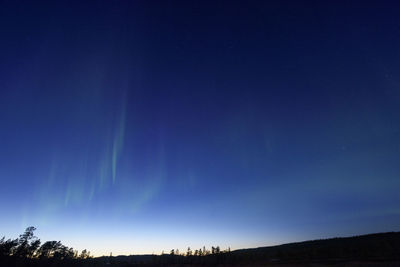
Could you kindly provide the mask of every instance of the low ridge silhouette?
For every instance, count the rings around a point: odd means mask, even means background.
[[[42,244],[39,238],[34,235],[35,227],[29,227],[16,239],[0,239],[0,266],[127,266],[231,266],[235,265],[250,266],[264,266],[311,265],[362,266],[366,264],[370,266],[400,266],[400,232],[393,232],[372,234],[357,236],[316,240],[285,244],[281,245],[237,250],[233,251],[220,249],[219,246],[213,247],[209,250],[204,247],[194,251],[189,247],[186,252],[180,254],[178,250],[171,250],[169,254],[155,255],[105,256],[93,258],[88,251],[84,250],[80,253],[72,248],[65,246],[59,241],[48,241]]]

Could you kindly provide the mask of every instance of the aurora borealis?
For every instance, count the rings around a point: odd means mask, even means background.
[[[388,1],[369,3],[326,1],[205,2],[201,1],[171,2],[131,1],[55,2],[0,1],[0,209],[0,236],[15,237],[28,226],[36,226],[38,235],[45,240],[58,240],[77,249],[86,248],[96,255],[140,254],[215,245],[231,249],[262,246],[302,240],[400,230],[400,21],[395,3]]]

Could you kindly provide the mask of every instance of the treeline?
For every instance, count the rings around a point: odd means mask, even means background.
[[[190,256],[206,256],[214,254],[225,253],[230,252],[230,248],[223,250],[221,250],[219,246],[212,246],[210,250],[203,246],[203,248],[192,250],[189,246],[186,252],[180,253],[179,249],[173,249],[170,251],[170,255]],[[165,255],[164,251],[163,250],[162,255]]]
[[[140,265],[153,266],[176,265],[190,265],[188,266],[197,265],[213,265],[217,264],[222,263],[226,260],[226,255],[230,254],[230,248],[223,250],[221,250],[219,246],[213,246],[209,249],[204,246],[201,248],[192,250],[189,246],[187,250],[182,252],[177,249],[173,249],[168,253],[164,253],[164,251],[159,255],[133,255],[127,256],[105,257],[106,256],[93,259],[107,265],[110,264],[114,265],[124,263],[129,265],[125,266],[136,266]]]
[[[16,239],[0,239],[0,266],[20,267],[35,266],[83,266],[87,267],[114,266],[194,266],[212,266],[219,265],[223,266],[244,265],[249,266],[254,265],[307,264],[311,263],[326,264],[342,262],[347,264],[376,261],[383,263],[387,266],[397,266],[400,262],[400,232],[394,232],[342,238],[308,241],[277,246],[238,250],[231,252],[230,249],[221,250],[219,246],[213,246],[209,249],[203,248],[193,250],[189,247],[186,251],[181,252],[177,249],[173,249],[166,254],[158,255],[105,256],[96,258],[91,257],[89,252],[84,249],[81,253],[64,245],[59,241],[48,241],[43,243],[34,235],[35,227],[29,227]]]
[[[0,239],[0,264],[7,266],[12,266],[39,265],[37,266],[52,265],[58,263],[64,263],[73,264],[73,261],[77,262],[91,258],[90,252],[85,249],[79,253],[78,251],[64,245],[59,241],[47,241],[42,244],[39,238],[34,235],[35,227],[27,227],[25,232],[15,239],[5,239],[5,237]]]
[[[182,265],[187,266],[213,266],[217,265],[224,266],[281,265],[311,265],[315,264],[320,265],[335,265],[335,264],[351,266],[369,265],[374,266],[399,266],[400,262],[400,232],[374,234],[344,238],[336,238],[321,240],[317,240],[293,243],[276,246],[237,250],[230,252],[229,250],[221,251],[216,246],[210,250],[204,248],[192,251],[189,247],[186,252],[180,252],[176,250],[172,250],[167,254],[162,254],[161,256],[151,255],[139,255],[112,257],[108,258],[106,257],[95,259],[105,264],[111,262],[113,264],[127,264],[122,266],[171,266],[173,265],[178,266]]]

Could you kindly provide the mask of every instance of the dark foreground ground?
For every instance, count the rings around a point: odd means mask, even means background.
[[[336,238],[321,240],[308,241],[277,246],[238,250],[230,252],[218,253],[202,256],[160,255],[139,255],[108,257],[104,257],[81,259],[63,259],[45,258],[41,259],[6,256],[0,256],[0,266],[14,266],[18,267],[31,266],[83,266],[87,267],[91,266],[95,267],[106,266],[122,266],[127,267],[132,266],[185,266],[189,267],[200,266],[278,266],[282,267],[293,266],[400,266],[400,232],[374,234],[344,238]]]
[[[91,266],[96,267],[116,266],[121,267],[145,266],[164,267],[176,267],[180,266],[185,267],[205,267],[209,266],[224,267],[232,266],[253,267],[263,267],[267,266],[278,267],[303,266],[315,267],[322,266],[344,266],[348,267],[352,266],[359,267],[363,266],[372,267],[378,267],[382,266],[391,267],[396,267],[400,266],[400,261],[380,260],[375,260],[365,261],[361,260],[349,261],[340,260],[334,261],[329,260],[327,261],[301,262],[302,261],[292,262],[268,263],[226,264],[181,264],[177,263],[173,264],[147,264],[117,263],[92,263],[87,262],[83,263],[79,262],[68,262],[70,263],[62,262],[45,263],[37,261],[35,262],[8,261],[4,262],[0,262],[0,266],[15,267],[52,266],[50,267],[63,266],[83,266],[87,267]]]

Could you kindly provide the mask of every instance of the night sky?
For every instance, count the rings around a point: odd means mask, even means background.
[[[28,225],[37,227],[36,235],[43,240],[58,240],[79,250],[86,248],[95,255],[157,253],[178,248],[182,250],[219,245],[222,249],[264,246],[303,240],[400,230],[400,8],[395,2],[339,1],[181,1],[125,1],[0,1],[0,235],[15,239]]]

